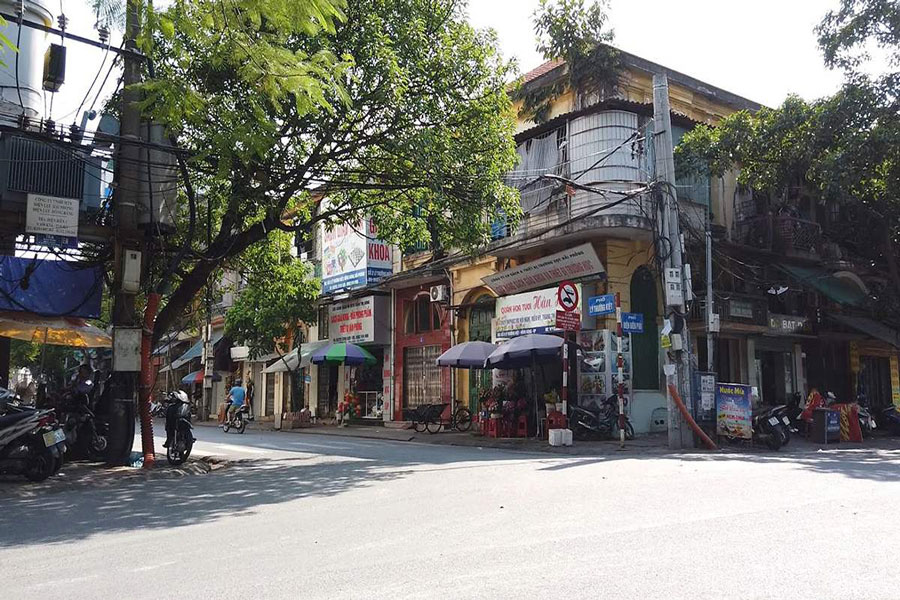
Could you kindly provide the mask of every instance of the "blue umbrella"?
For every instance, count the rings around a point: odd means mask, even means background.
[[[538,334],[529,334],[514,338],[497,346],[485,361],[484,368],[512,369],[532,366],[535,361],[542,361],[558,357],[563,343],[563,338],[554,335]]]
[[[435,360],[438,366],[443,366],[474,369],[483,369],[485,362],[490,354],[496,349],[496,346],[487,342],[479,341],[471,341],[458,344],[452,347]]]

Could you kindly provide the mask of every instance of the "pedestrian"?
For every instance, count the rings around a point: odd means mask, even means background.
[[[254,418],[253,403],[255,396],[255,385],[252,379],[247,382],[246,398],[246,402],[248,409],[248,420],[253,422]]]

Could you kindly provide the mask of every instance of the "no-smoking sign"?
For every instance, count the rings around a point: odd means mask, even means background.
[[[564,311],[571,312],[577,309],[579,299],[579,295],[578,290],[575,284],[569,281],[565,281],[559,284],[557,294],[558,304]]]

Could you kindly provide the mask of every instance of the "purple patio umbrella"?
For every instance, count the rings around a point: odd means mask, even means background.
[[[496,348],[496,346],[487,342],[479,341],[470,341],[458,344],[452,347],[441,355],[436,361],[437,365],[460,368],[477,369],[483,369],[487,358]]]
[[[534,362],[559,357],[564,338],[555,335],[537,334],[528,334],[514,338],[495,347],[485,362],[484,368],[512,369],[533,366]]]

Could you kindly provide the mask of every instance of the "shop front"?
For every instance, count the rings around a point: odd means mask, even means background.
[[[317,367],[318,402],[316,414],[320,418],[334,415],[338,405],[344,399],[360,405],[359,418],[377,420],[384,419],[384,379],[385,357],[389,356],[391,307],[389,295],[369,295],[332,304],[329,308],[328,321],[328,343],[333,344],[354,344],[362,347],[375,357],[375,363],[355,366],[347,365],[321,364]]]
[[[395,377],[394,418],[401,421],[404,409],[412,409],[425,404],[451,403],[451,375],[449,370],[437,366],[437,358],[452,345],[450,327],[451,313],[442,302],[431,302],[430,285],[396,290],[394,311],[395,315],[394,368]]]

